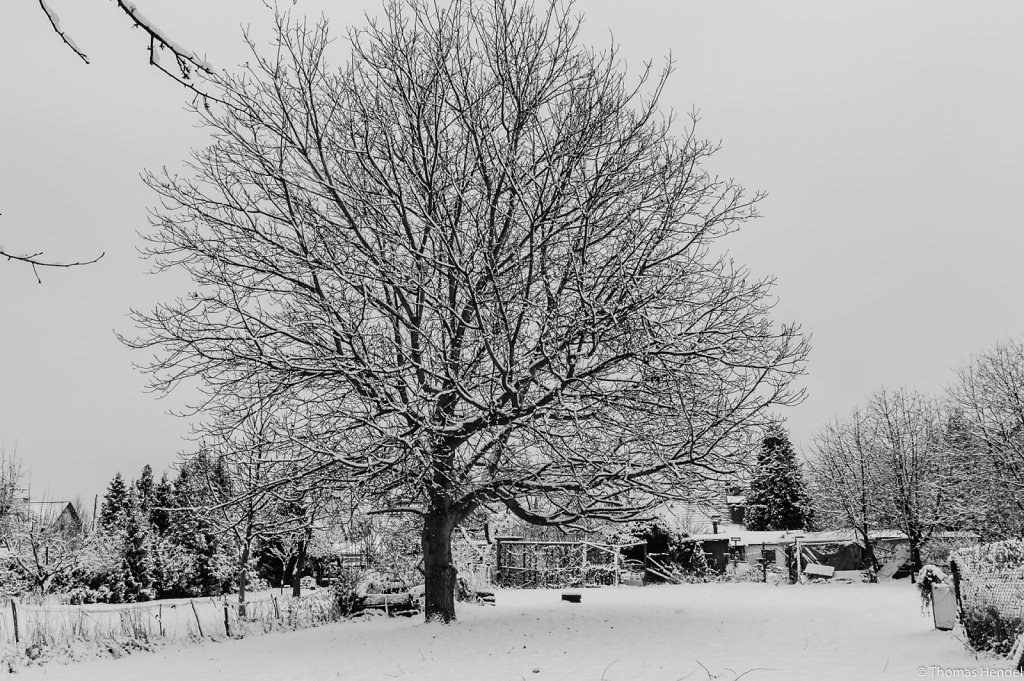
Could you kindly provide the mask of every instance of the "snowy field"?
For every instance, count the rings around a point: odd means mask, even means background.
[[[585,589],[580,605],[561,602],[558,591],[497,591],[497,607],[461,605],[458,624],[446,627],[403,618],[344,622],[319,628],[142,653],[121,659],[92,660],[65,666],[57,664],[23,670],[20,678],[87,681],[130,679],[187,681],[243,679],[247,681],[402,679],[421,681],[533,680],[537,681],[586,680],[591,681],[711,679],[759,681],[951,678],[948,669],[955,669],[958,677],[990,675],[989,669],[1006,670],[1005,660],[969,653],[955,632],[934,631],[930,616],[922,616],[917,590],[905,581],[875,585],[855,584],[781,585],[743,583]]]

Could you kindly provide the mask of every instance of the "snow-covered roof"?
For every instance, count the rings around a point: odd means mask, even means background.
[[[732,543],[733,538],[737,538],[739,545],[745,546],[759,544],[768,544],[791,543],[794,539],[796,532],[775,531],[758,531],[746,530],[737,525],[725,528],[716,533],[692,535],[689,539],[701,541],[716,540],[724,540]]]
[[[730,505],[742,505],[746,503],[746,495],[726,495],[726,503]]]
[[[57,522],[65,512],[69,512],[74,520],[78,521],[78,515],[70,501],[26,501],[24,504],[27,515],[35,521],[51,523]]]
[[[852,529],[844,529],[816,532],[808,532],[800,530],[778,531],[754,531],[744,529],[740,526],[733,525],[721,529],[718,533],[712,534],[707,533],[693,535],[687,538],[700,541],[725,540],[731,543],[733,538],[737,538],[740,546],[792,544],[798,537],[801,543],[846,543],[859,541],[859,534]],[[880,529],[869,532],[872,540],[906,540],[908,536],[897,530]]]

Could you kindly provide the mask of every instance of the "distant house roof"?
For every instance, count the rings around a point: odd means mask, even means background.
[[[53,524],[70,521],[81,524],[81,520],[71,501],[25,501],[24,505],[27,516],[33,520],[40,522]]]
[[[731,525],[714,534],[703,534],[693,535],[687,539],[700,541],[717,540],[737,538],[739,545],[748,546],[763,544],[770,545],[793,544],[799,536],[800,543],[844,543],[859,542],[860,535],[852,529],[845,529],[817,532],[808,532],[800,530],[777,531],[757,531],[745,530],[741,526]],[[870,532],[871,540],[906,540],[908,536],[897,530],[878,529]]]

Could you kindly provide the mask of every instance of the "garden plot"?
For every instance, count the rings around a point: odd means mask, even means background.
[[[698,679],[794,680],[943,678],[942,669],[966,669],[978,677],[983,669],[1006,669],[1004,659],[971,654],[953,632],[934,631],[930,617],[921,613],[918,592],[905,582],[881,584],[780,585],[741,583],[583,589],[581,604],[563,602],[557,590],[497,591],[497,607],[460,606],[458,623],[450,626],[426,625],[416,620],[380,618],[340,623],[313,629],[137,654],[118,660],[95,660],[63,666],[58,664],[24,670],[22,677],[82,681],[143,678],[154,680],[244,679],[250,681],[290,679],[459,681],[464,680],[661,680]]]

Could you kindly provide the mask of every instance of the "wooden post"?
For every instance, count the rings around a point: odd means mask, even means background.
[[[225,597],[224,604],[224,623],[226,636],[230,638],[229,615],[229,605]]]
[[[281,617],[279,609],[278,602],[275,596],[271,596],[274,608],[276,621],[281,621]]]
[[[11,605],[13,620],[14,630],[15,644],[20,643],[20,639],[18,617],[16,605],[15,601],[12,597],[11,601]]]
[[[500,539],[496,539],[495,544],[495,578],[494,580],[496,585],[501,586],[502,582],[502,565],[501,561],[502,557],[502,543]]]
[[[767,583],[767,560],[765,557],[765,544],[763,541],[762,544],[761,559],[763,570],[763,582]]]
[[[159,605],[158,613],[159,631],[161,637],[165,636],[164,635],[164,628],[162,614],[162,604]]]
[[[192,608],[197,624],[200,636],[202,639],[204,636],[199,618],[194,603],[190,598],[190,604]]]

